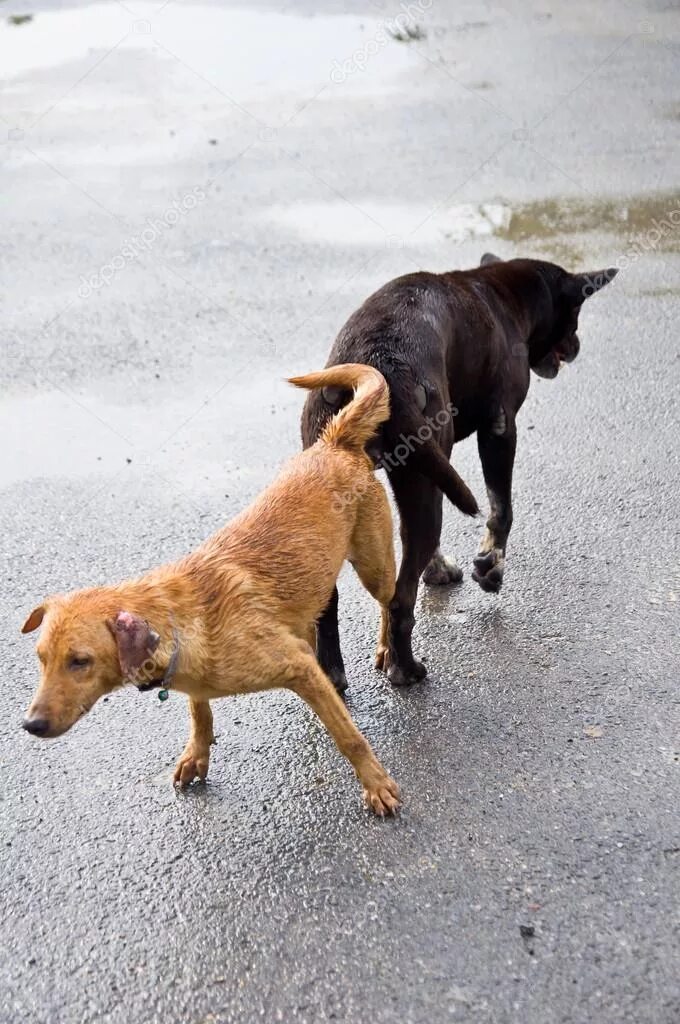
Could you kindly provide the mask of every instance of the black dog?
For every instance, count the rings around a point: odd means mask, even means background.
[[[551,263],[527,259],[501,260],[487,253],[477,269],[439,274],[421,272],[395,279],[376,292],[349,318],[335,341],[327,365],[350,362],[371,364],[381,371],[391,387],[391,416],[368,449],[386,469],[400,513],[403,556],[390,613],[389,680],[400,686],[423,678],[427,669],[413,658],[411,644],[417,588],[421,573],[426,584],[443,584],[461,581],[462,571],[444,559],[439,550],[443,494],[469,516],[479,511],[474,497],[448,461],[454,444],[475,432],[490,504],[490,517],[471,576],[484,590],[496,593],[502,585],[507,541],[512,523],[511,483],[516,446],[515,418],[530,388],[530,368],[542,377],[555,378],[562,362],[571,362],[578,354],[577,320],[583,301],[614,278],[616,268],[576,276]],[[317,652],[320,663],[341,693],[347,686],[338,635],[338,589],[317,626]],[[326,421],[352,396],[333,389],[310,393],[302,417],[303,446],[313,445]]]

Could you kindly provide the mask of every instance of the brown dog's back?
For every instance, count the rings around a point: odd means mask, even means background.
[[[355,389],[355,397],[327,425],[315,445],[291,459],[278,477],[249,507],[192,553],[186,561],[194,573],[228,575],[237,566],[283,608],[289,607],[296,620],[315,620],[325,607],[350,546],[359,513],[375,494],[376,487],[384,497],[382,485],[375,479],[373,463],[363,448],[389,414],[389,390],[383,375],[375,368],[359,364],[342,364],[325,370],[290,379],[294,385],[308,389],[328,387]],[[309,558],[310,551],[317,553],[314,559]]]

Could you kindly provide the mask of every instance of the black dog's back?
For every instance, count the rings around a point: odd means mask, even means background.
[[[405,276],[390,282],[368,298],[343,326],[330,353],[327,366],[349,361],[372,364],[385,376],[390,387],[391,414],[371,452],[389,469],[392,461],[408,457],[411,468],[432,480],[454,504],[468,515],[478,513],[477,501],[454,469],[436,439],[445,422],[451,422],[456,411],[451,404],[447,385],[446,340],[453,328],[446,288],[440,276],[422,272]],[[326,422],[352,395],[327,389],[309,394],[302,418],[302,437],[305,448],[314,443]]]

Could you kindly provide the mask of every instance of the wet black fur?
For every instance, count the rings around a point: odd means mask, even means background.
[[[484,590],[497,591],[502,584],[505,547],[512,523],[511,483],[516,444],[515,417],[527,394],[531,369],[545,377],[555,377],[562,361],[569,362],[578,355],[577,319],[583,300],[613,279],[616,269],[575,276],[552,263],[522,259],[501,261],[487,253],[477,269],[439,274],[421,272],[394,279],[368,298],[343,326],[332,348],[327,365],[349,362],[369,363],[381,371],[390,385],[392,415],[368,450],[384,465],[399,508],[403,555],[390,617],[389,677],[396,684],[410,683],[426,675],[424,666],[413,659],[411,640],[418,581],[440,543],[443,493],[468,515],[478,511],[475,499],[448,462],[453,444],[475,433],[492,511],[487,523],[496,553],[478,556],[472,576]],[[347,686],[338,635],[338,590],[317,627],[317,653],[321,664],[341,692]],[[316,391],[309,395],[302,416],[303,446],[313,445],[323,425],[351,395]]]

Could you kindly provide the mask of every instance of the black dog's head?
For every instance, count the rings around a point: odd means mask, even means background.
[[[509,271],[519,292],[524,293],[532,306],[533,324],[528,340],[529,362],[532,370],[539,376],[550,379],[556,377],[562,364],[572,362],[579,353],[580,345],[577,333],[579,312],[585,300],[609,283],[618,274],[618,268],[610,268],[583,274],[572,274],[555,264],[537,260],[509,260],[501,265]],[[503,262],[487,252],[482,258],[481,266]]]

